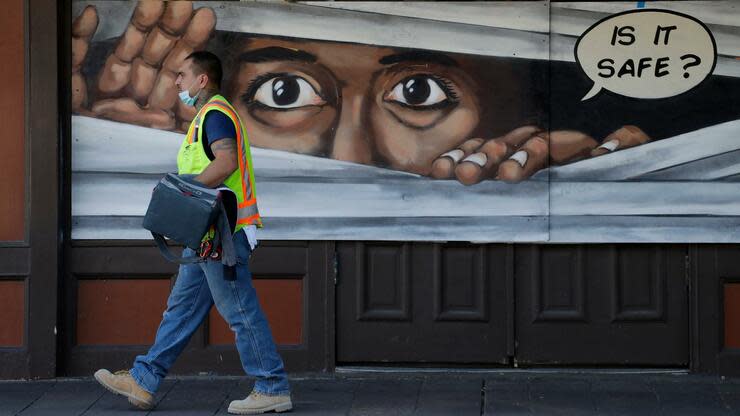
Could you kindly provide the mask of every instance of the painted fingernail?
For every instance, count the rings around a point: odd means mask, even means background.
[[[443,157],[448,157],[454,161],[456,163],[460,161],[464,156],[464,152],[460,149],[456,149],[445,153],[440,156]]]
[[[486,164],[488,159],[486,154],[481,152],[479,152],[470,155],[463,160],[464,161],[475,163],[481,167],[484,167]]]
[[[603,148],[611,152],[615,151],[618,147],[620,142],[616,139],[614,139],[609,141],[602,144],[603,145],[598,146],[598,148]]]
[[[528,154],[525,150],[520,150],[513,154],[509,159],[512,160],[516,161],[523,169],[528,160]]]

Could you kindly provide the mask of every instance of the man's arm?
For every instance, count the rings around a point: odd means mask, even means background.
[[[237,145],[236,140],[231,138],[224,138],[213,143],[210,147],[214,156],[214,160],[194,179],[209,187],[213,188],[223,183],[238,167],[237,156],[238,158]]]

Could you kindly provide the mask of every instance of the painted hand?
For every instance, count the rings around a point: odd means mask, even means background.
[[[72,107],[75,112],[148,127],[171,130],[175,129],[184,130],[195,115],[195,109],[184,105],[178,99],[175,83],[177,69],[187,55],[194,51],[203,49],[215,27],[216,17],[212,9],[203,7],[194,11],[191,1],[164,2],[157,0],[147,0],[138,2],[129,24],[114,50],[108,57],[88,95],[87,83],[81,71],[90,42],[98,26],[98,15],[95,6],[87,6],[72,24]]]
[[[465,185],[472,185],[491,178],[511,183],[517,183],[528,178],[540,170],[552,165],[561,165],[584,159],[643,144],[650,141],[649,136],[636,126],[625,126],[607,136],[601,145],[591,137],[581,132],[564,130],[548,132],[534,126],[525,126],[516,129],[501,137],[490,139],[475,138],[467,140],[457,148],[443,154],[433,162],[431,175],[436,178],[443,179],[455,178]]]

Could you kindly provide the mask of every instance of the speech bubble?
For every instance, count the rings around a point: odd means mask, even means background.
[[[711,74],[716,64],[716,43],[709,29],[700,21],[690,16],[673,11],[653,9],[640,9],[615,14],[601,20],[584,32],[575,44],[575,57],[582,70],[595,83],[589,92],[583,97],[582,101],[592,98],[604,89],[620,95],[641,99],[657,99],[675,96],[687,92],[701,83]]]

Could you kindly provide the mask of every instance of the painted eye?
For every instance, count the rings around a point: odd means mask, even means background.
[[[394,86],[390,93],[385,96],[386,100],[393,101],[407,106],[420,108],[443,105],[456,98],[452,90],[441,81],[426,75],[417,75],[405,79]]]
[[[254,100],[266,106],[274,108],[285,109],[296,108],[313,105],[321,105],[325,103],[324,99],[317,93],[310,83],[302,78],[295,76],[280,76],[269,79],[259,86],[254,95]]]

